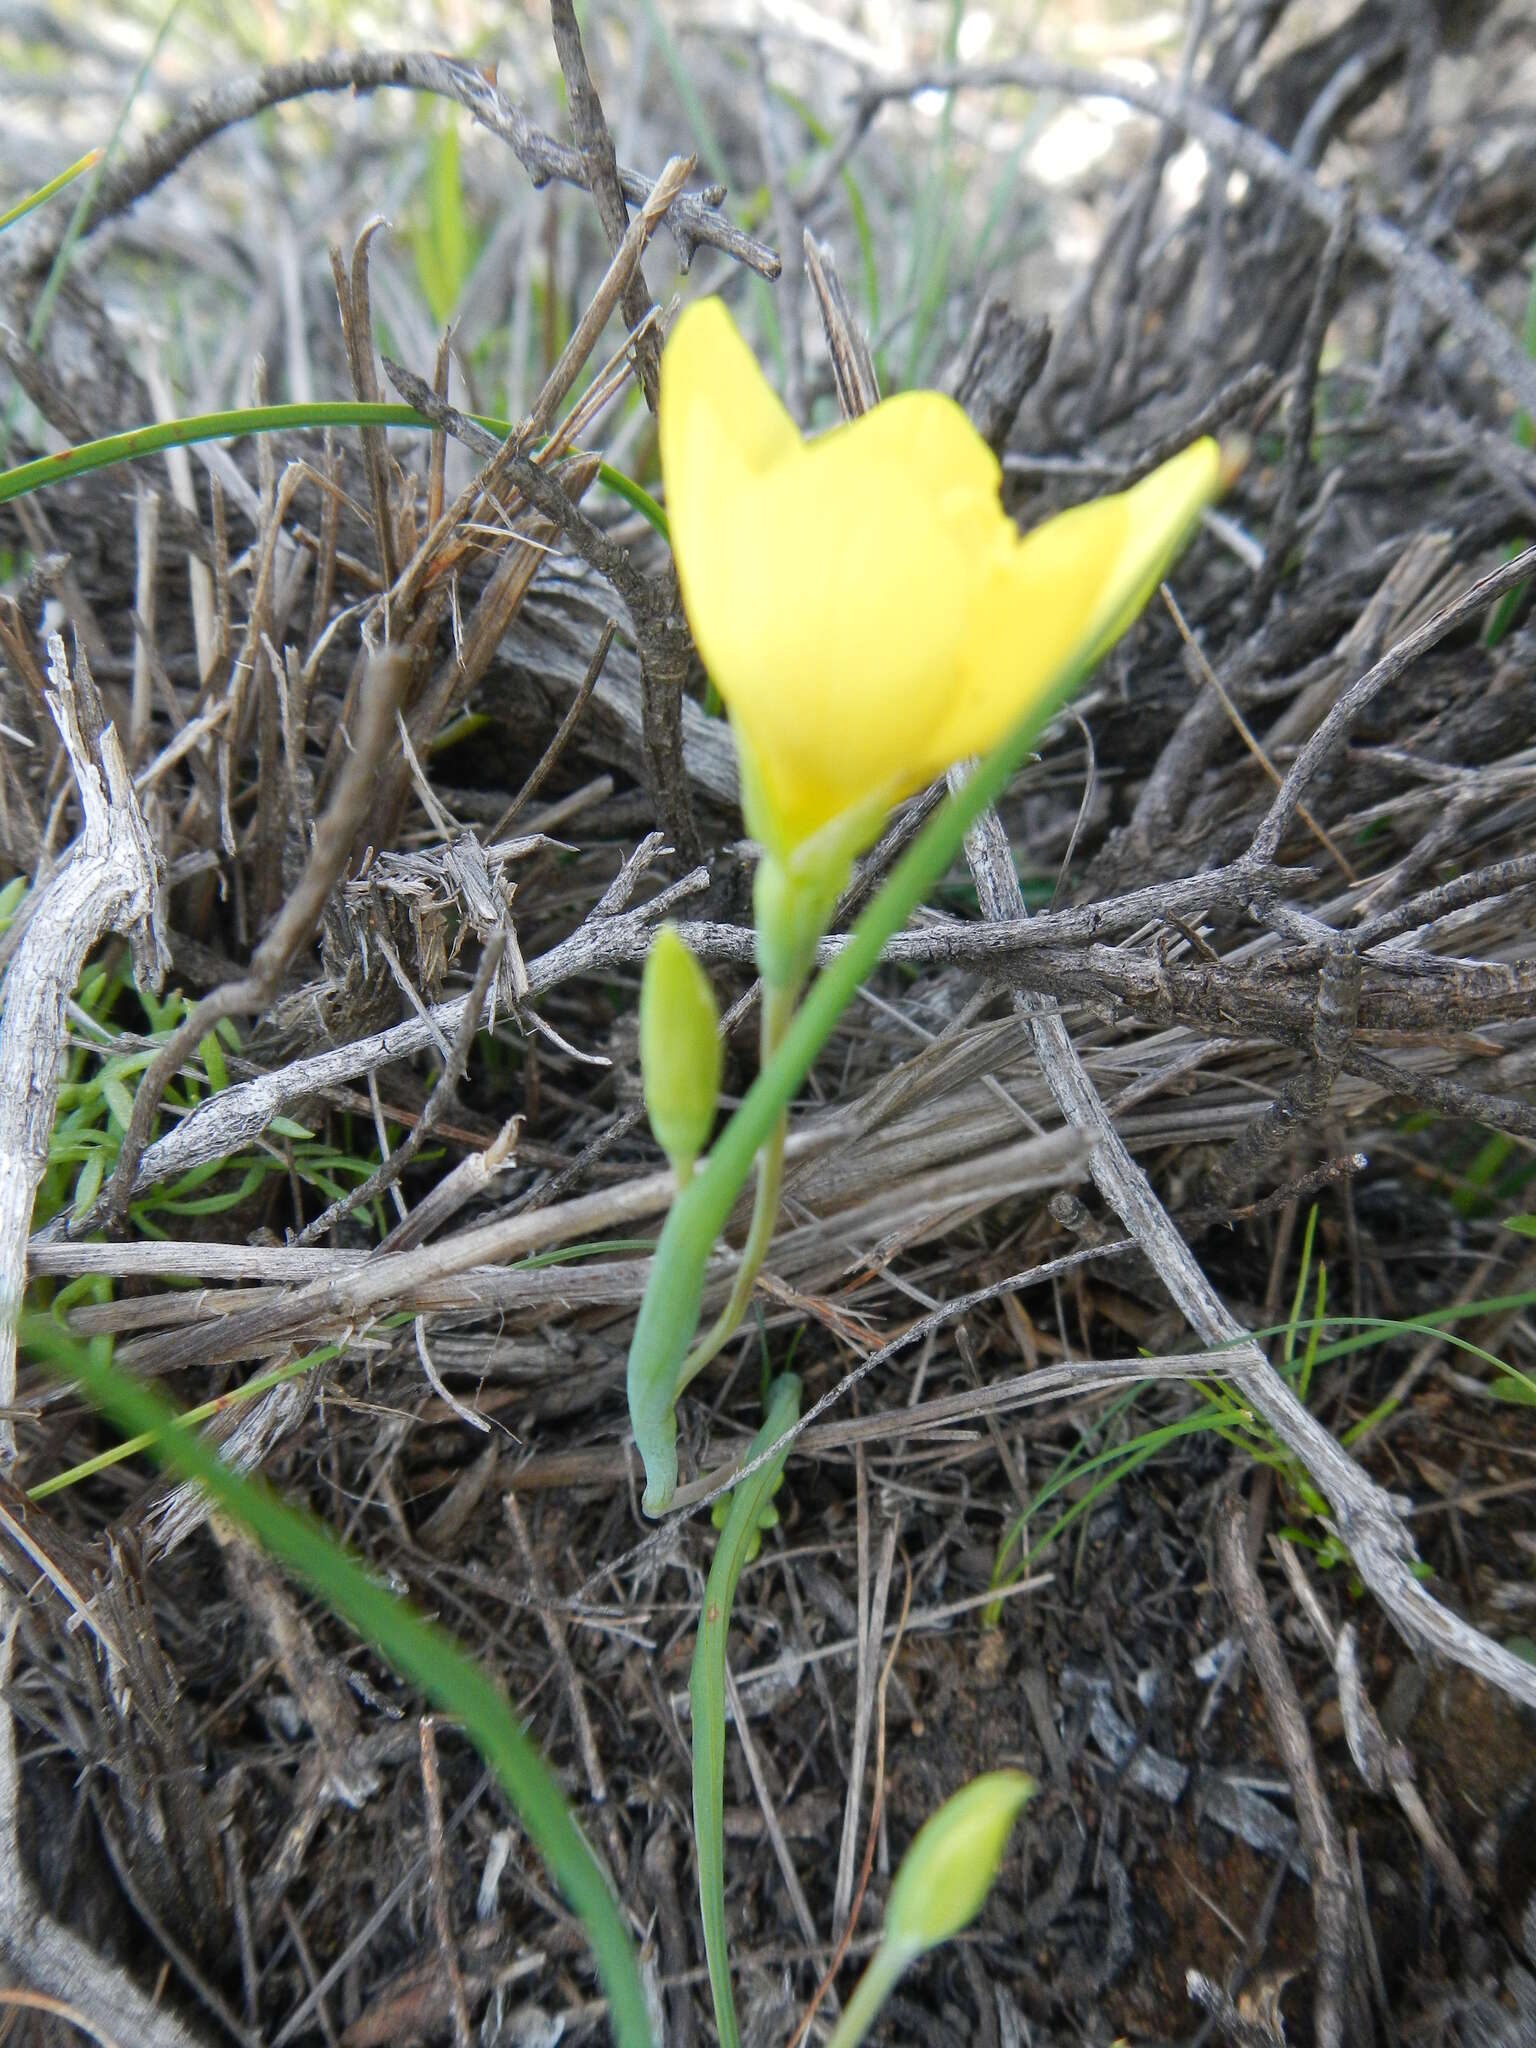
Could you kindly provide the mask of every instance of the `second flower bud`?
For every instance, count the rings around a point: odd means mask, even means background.
[[[643,970],[639,1018],[640,1057],[645,1105],[654,1135],[683,1183],[690,1179],[695,1161],[708,1145],[717,1110],[723,1065],[723,1049],[717,1005],[706,974],[674,925],[664,924],[655,936]]]

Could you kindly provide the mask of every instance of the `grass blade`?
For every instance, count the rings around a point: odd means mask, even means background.
[[[315,401],[220,411],[163,422],[90,441],[0,472],[0,505],[48,485],[109,466],[208,441],[235,439],[251,434],[346,426],[377,426],[433,430],[435,423],[408,405],[357,401]],[[644,516],[661,538],[669,538],[665,513],[655,499],[637,482],[606,464],[599,464],[598,481]],[[515,423],[489,415],[473,415],[477,423],[504,440],[515,431]]]
[[[98,148],[89,151],[46,183],[21,199],[0,215],[0,233],[4,231],[45,203],[81,175],[93,169],[102,159],[104,152]]]
[[[168,1469],[201,1485],[211,1498],[447,1714],[457,1718],[496,1776],[588,1935],[608,1999],[614,2037],[625,2048],[655,2048],[635,1953],[613,1894],[544,1760],[519,1726],[501,1687],[474,1663],[454,1639],[376,1581],[314,1517],[281,1501],[265,1484],[230,1471],[203,1439],[187,1428],[166,1400],[97,1358],[65,1333],[34,1332],[33,1345],[61,1374],[78,1382],[94,1405],[125,1431],[151,1439],[153,1454]]]

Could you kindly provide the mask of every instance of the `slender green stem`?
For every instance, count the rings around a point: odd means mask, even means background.
[[[872,1956],[836,2026],[827,2048],[855,2048],[865,2037],[906,1966],[909,1957],[883,1942]]]
[[[708,1579],[691,1674],[694,1814],[702,1925],[720,2048],[739,2048],[740,2037],[731,1983],[724,1897],[723,1795],[726,1687],[726,1643],[734,1597],[742,1568],[755,1549],[766,1510],[779,1483],[789,1448],[770,1460],[734,1491]],[[801,1384],[795,1374],[784,1374],[770,1388],[766,1420],[753,1443],[750,1456],[757,1457],[785,1435],[798,1416]]]
[[[788,1114],[781,1115],[758,1156],[754,1204],[749,1230],[733,1281],[731,1293],[714,1324],[686,1358],[679,1374],[679,1390],[688,1385],[715,1357],[740,1327],[771,1242],[778,1212]]]
[[[714,1359],[740,1326],[750,1302],[757,1277],[766,1259],[778,1214],[788,1117],[785,1111],[779,1117],[757,1157],[757,1175],[753,1214],[729,1297],[716,1322],[688,1356],[681,1370],[680,1387],[685,1386]],[[771,1061],[792,1016],[798,991],[765,984],[762,1002],[760,1050],[762,1065]]]
[[[169,448],[254,434],[330,427],[367,426],[431,429],[437,424],[408,405],[357,401],[321,401],[221,411],[163,422],[90,441],[0,472],[0,505],[52,483],[127,461],[161,453]],[[640,512],[664,539],[669,534],[665,514],[648,492],[631,478],[605,464],[599,464],[598,481]],[[514,423],[488,415],[473,415],[479,425],[504,439],[514,431]]]
[[[715,1144],[702,1171],[674,1203],[663,1230],[632,1342],[628,1375],[629,1404],[635,1439],[646,1468],[645,1512],[664,1513],[676,1489],[676,1400],[690,1342],[699,1322],[706,1262],[749,1172],[848,1004],[877,964],[884,945],[947,870],[973,821],[999,796],[1046,721],[1092,665],[1097,649],[1088,649],[1070,665],[1049,697],[1040,702],[937,810],[881,888],[842,949],[820,973],[784,1031],[782,1040]]]

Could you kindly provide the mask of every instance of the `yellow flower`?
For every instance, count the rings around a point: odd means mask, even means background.
[[[999,463],[952,400],[931,390],[897,395],[852,423],[804,442],[718,298],[685,309],[663,351],[659,438],[671,534],[686,610],[703,659],[727,706],[739,744],[747,826],[782,872],[809,841],[826,834],[845,861],[873,839],[888,808],[965,756],[988,751],[1033,708],[1043,709],[1081,663],[1104,652],[1132,621],[1219,486],[1220,454],[1213,440],[1196,442],[1131,490],[1063,513],[1022,538],[1001,505]]]

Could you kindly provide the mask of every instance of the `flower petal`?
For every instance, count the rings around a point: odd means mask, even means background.
[[[956,760],[989,750],[1031,710],[1103,655],[1133,622],[1219,485],[1220,453],[1213,439],[1194,443],[1130,490],[1073,508],[1033,530],[994,563],[975,599],[967,642],[964,681],[931,736],[925,769],[934,775]]]
[[[754,764],[781,849],[877,794],[894,802],[919,779],[931,731],[962,680],[970,612],[990,550],[978,542],[988,503],[994,532],[1011,534],[995,493],[980,489],[968,442],[954,435],[956,421],[990,465],[992,459],[948,399],[913,393],[821,438],[756,480],[723,515],[718,574],[684,581],[689,614],[697,642]],[[947,452],[962,458],[946,469]]]
[[[810,444],[803,443],[721,302],[706,299],[682,314],[663,353],[660,440],[675,558],[694,639],[728,707],[738,739],[750,828],[782,860],[838,819],[872,817],[957,759],[988,748],[1100,656],[1132,621],[1219,484],[1216,443],[1198,442],[1128,492],[1074,509],[1021,540],[1001,506],[999,464],[954,402],[932,391],[903,394]]]
[[[662,354],[659,435],[669,523],[684,596],[691,612],[695,592],[703,599],[728,565],[729,531],[738,499],[757,477],[802,451],[801,437],[718,297],[688,305],[675,323]]]
[[[1104,615],[1095,644],[1094,660],[1106,653],[1134,622],[1189,539],[1205,508],[1219,496],[1222,480],[1222,455],[1217,441],[1206,436],[1183,449],[1123,495],[1129,514],[1127,540],[1106,592]]]

